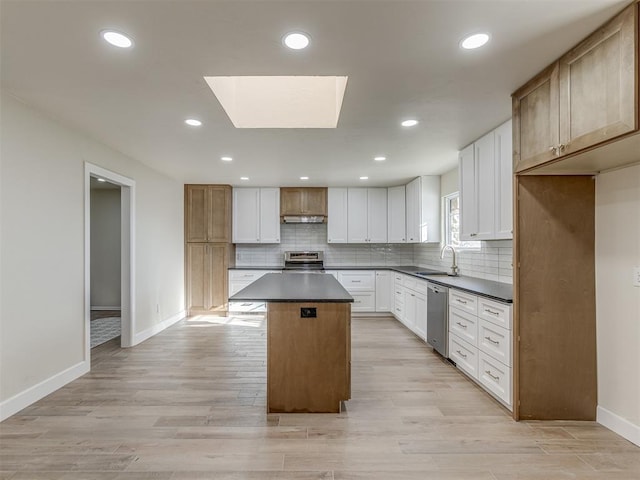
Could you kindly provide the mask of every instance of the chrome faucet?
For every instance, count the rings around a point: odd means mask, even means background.
[[[445,258],[444,257],[444,253],[448,247],[452,252],[452,263],[450,272],[446,275],[453,276],[458,276],[458,267],[456,263],[456,252],[453,246],[451,245],[445,245],[441,250],[441,259]]]

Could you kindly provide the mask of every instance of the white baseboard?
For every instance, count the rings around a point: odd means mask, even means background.
[[[89,372],[90,369],[89,362],[83,361],[27,389],[0,403],[0,421],[4,420],[74,380]]]
[[[598,405],[597,410],[597,414],[596,418],[597,422],[621,436],[640,447],[640,425],[636,425],[624,418]]]
[[[171,326],[186,316],[186,312],[183,310],[176,314],[157,324],[145,330],[134,335],[134,340],[133,344],[134,346],[139,344],[167,328]]]
[[[120,311],[122,307],[118,306],[91,306],[90,309],[93,310],[100,311],[105,310],[109,311],[108,310]]]

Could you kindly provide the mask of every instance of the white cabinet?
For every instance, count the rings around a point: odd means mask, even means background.
[[[393,300],[392,293],[393,278],[391,272],[387,270],[375,271],[375,312],[392,312],[392,304]]]
[[[347,228],[348,196],[347,198],[348,188],[328,188],[327,206],[328,210],[327,227],[327,243],[347,243]]]
[[[228,274],[229,282],[229,298],[244,288],[268,273],[281,273],[281,270],[250,270],[239,269],[235,270],[229,270]]]
[[[512,238],[512,158],[511,121],[508,121],[461,151],[459,158],[461,213],[461,240],[491,240]]]
[[[495,233],[494,238],[499,239],[511,239],[513,235],[513,161],[512,134],[512,122],[508,121],[495,130],[495,214]]]
[[[348,243],[387,243],[387,188],[348,188],[347,211],[347,223]]]
[[[388,243],[406,243],[406,204],[405,185],[387,188],[387,211],[388,223],[387,227]]]
[[[432,243],[439,242],[441,234],[440,217],[440,176],[422,176],[415,179],[406,185],[406,221],[407,243]]]
[[[375,278],[375,271],[371,270],[346,270],[342,271],[338,271],[338,280],[354,299],[351,310],[354,312],[371,312],[375,311],[376,284]]]
[[[412,276],[394,272],[392,281],[393,315],[402,323],[411,330],[423,340],[426,340],[427,328],[427,281]]]
[[[232,243],[280,243],[279,203],[280,199],[279,188],[233,188],[233,206]]]
[[[463,372],[475,380],[511,410],[512,396],[511,388],[512,382],[512,334],[511,327],[512,309],[511,305],[450,288],[449,293],[449,356]]]

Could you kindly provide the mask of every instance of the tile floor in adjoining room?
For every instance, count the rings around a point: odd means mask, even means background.
[[[525,480],[585,479],[634,480],[640,479],[640,448],[593,422],[514,422],[507,411],[392,318],[355,318],[352,323],[352,397],[341,414],[266,414],[266,347],[265,322],[260,315],[241,317],[194,317],[179,323],[134,348],[120,349],[115,339],[92,350],[92,371],[0,424],[0,480],[188,480],[204,479],[227,480],[410,480],[414,479]]]

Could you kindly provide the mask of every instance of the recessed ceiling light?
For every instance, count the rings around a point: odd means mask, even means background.
[[[309,178],[308,176],[301,176],[300,179],[301,180],[305,181],[310,179]]]
[[[97,181],[100,182],[106,182],[106,180],[102,178],[97,178]]]
[[[187,125],[196,127],[202,125],[202,123],[200,120],[194,119],[186,119],[185,122]]]
[[[417,125],[419,122],[417,120],[413,119],[408,119],[403,121],[402,120],[401,125],[404,127],[411,127]]]
[[[249,177],[240,177],[240,180],[244,181],[248,181],[249,179]]]
[[[283,39],[284,44],[289,48],[295,50],[300,50],[305,48],[309,45],[310,41],[309,36],[303,33],[299,32],[292,32],[285,35]]]
[[[112,30],[101,30],[101,35],[105,41],[114,46],[121,48],[129,48],[133,46],[133,41],[127,36],[122,33]]]
[[[369,177],[367,176],[362,176],[358,178],[360,178],[360,180],[368,180]]]
[[[374,160],[377,161],[385,161],[386,159],[386,157],[384,156],[378,156],[374,157]]]
[[[474,34],[466,37],[460,42],[460,47],[464,49],[475,49],[480,47],[486,44],[489,40],[489,35],[485,33]]]
[[[226,162],[230,162],[234,159],[232,157],[228,156],[223,156],[222,155],[221,160]]]

